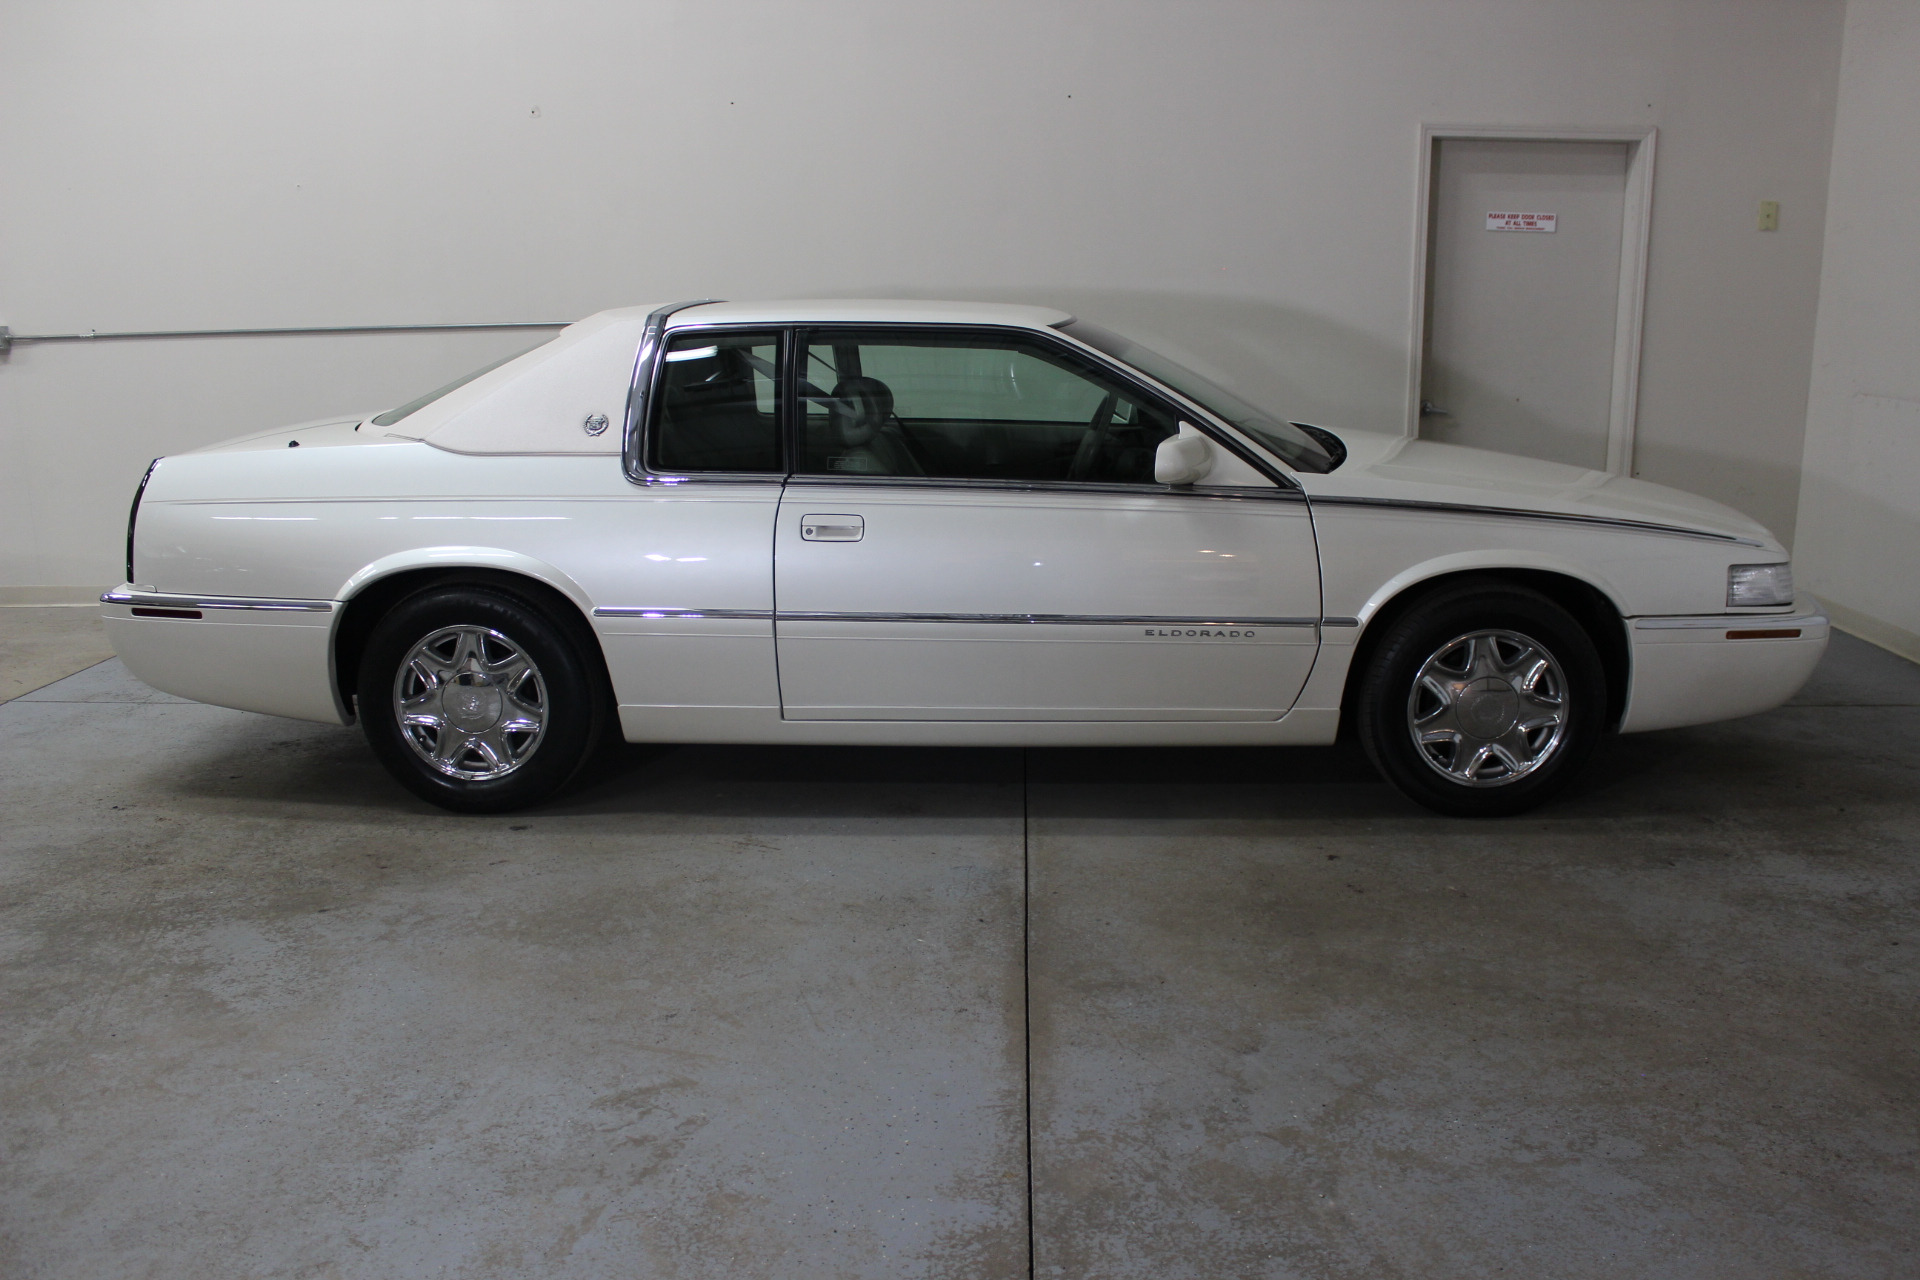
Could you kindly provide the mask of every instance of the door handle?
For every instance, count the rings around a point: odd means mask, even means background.
[[[823,513],[802,515],[800,522],[801,539],[809,541],[838,542],[856,542],[862,540],[864,533],[864,518],[858,514]]]

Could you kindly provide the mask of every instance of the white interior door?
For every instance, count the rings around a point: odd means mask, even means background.
[[[1623,239],[1631,143],[1489,139],[1441,139],[1434,154],[1420,435],[1427,438],[1601,469],[1607,466],[1620,326]]]

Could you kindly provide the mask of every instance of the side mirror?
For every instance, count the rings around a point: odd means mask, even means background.
[[[1156,449],[1154,464],[1154,478],[1159,483],[1173,485],[1192,484],[1202,479],[1211,471],[1214,461],[1213,449],[1208,440],[1191,424],[1182,422],[1176,434],[1163,440]]]

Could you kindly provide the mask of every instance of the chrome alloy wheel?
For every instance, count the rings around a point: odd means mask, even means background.
[[[1568,708],[1567,681],[1551,654],[1537,642],[1519,632],[1484,629],[1456,637],[1438,648],[1419,668],[1407,700],[1407,724],[1417,753],[1430,767],[1454,783],[1477,788],[1497,787],[1520,780],[1539,769],[1557,753],[1565,736]]]
[[[524,765],[538,747],[545,728],[548,711],[545,682],[530,658],[501,632],[480,626],[464,625],[438,629],[411,647],[395,678],[392,693],[395,718],[407,743],[423,760],[444,775],[470,781],[499,779]]]

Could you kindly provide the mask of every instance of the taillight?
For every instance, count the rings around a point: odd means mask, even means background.
[[[132,501],[128,520],[126,542],[126,581],[130,584],[134,582],[134,563],[135,529],[141,501],[148,483],[161,458],[156,458],[150,464],[143,475]]]

